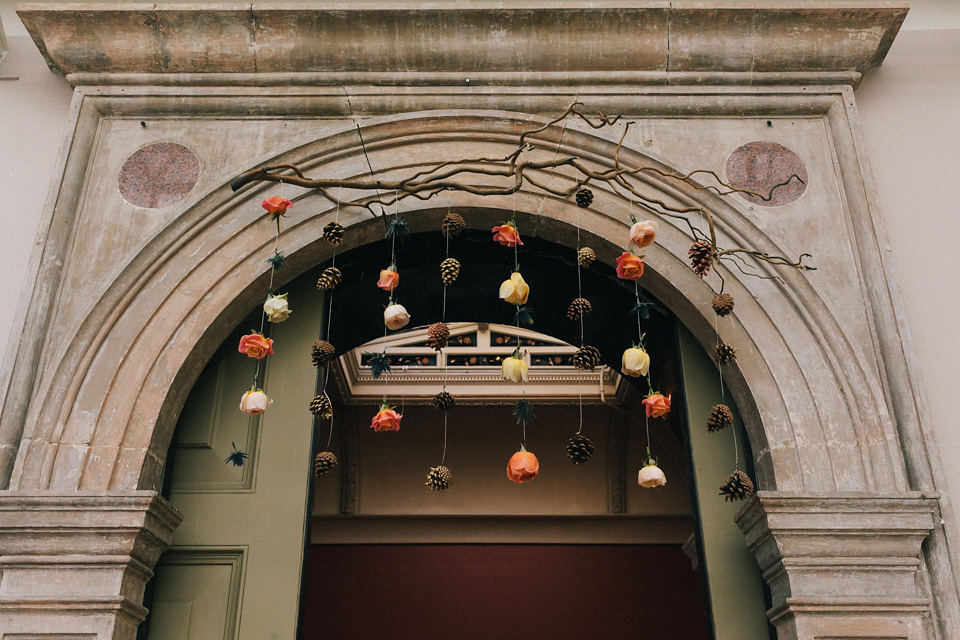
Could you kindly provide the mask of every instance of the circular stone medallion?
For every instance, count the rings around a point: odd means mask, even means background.
[[[194,187],[198,180],[200,166],[198,158],[194,152],[180,144],[165,142],[151,144],[141,148],[128,157],[121,168],[118,180],[118,186],[121,194],[126,201],[136,206],[146,208],[161,208],[175,203],[183,199]]]
[[[766,199],[748,194],[737,194],[747,201],[765,207],[775,207],[787,205],[797,200],[805,191],[808,178],[806,168],[800,156],[785,146],[773,142],[757,141],[742,145],[731,153],[726,164],[726,173],[729,184],[738,189],[746,189],[763,195]]]

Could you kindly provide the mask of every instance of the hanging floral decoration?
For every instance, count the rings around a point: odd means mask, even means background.
[[[646,396],[642,402],[645,406],[645,412],[647,417],[659,418],[664,417],[669,413],[671,406],[671,395],[665,396],[658,392],[652,392]]]
[[[251,389],[244,393],[240,402],[240,410],[247,415],[259,415],[264,413],[267,408],[273,401],[264,393],[262,389]]]
[[[536,456],[532,453],[527,451],[522,445],[520,451],[514,453],[508,461],[506,469],[506,474],[508,479],[516,484],[520,484],[531,481],[536,478],[539,472],[539,462]]]
[[[504,358],[501,364],[501,374],[502,378],[514,383],[525,383],[528,379],[528,371],[529,367],[518,346],[510,357]]]
[[[373,430],[378,432],[385,431],[399,431],[402,414],[389,407],[385,400],[381,405],[379,410],[373,418],[370,426]]]
[[[649,446],[647,449],[647,459],[643,466],[638,473],[638,483],[641,487],[648,488],[654,488],[664,486],[667,482],[665,474],[657,465],[657,461],[651,456]]]
[[[239,467],[243,466],[250,456],[245,452],[237,449],[236,445],[232,441],[232,450],[224,460],[224,464],[231,464],[234,466]]]

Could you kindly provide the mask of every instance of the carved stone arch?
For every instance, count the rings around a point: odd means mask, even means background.
[[[28,418],[34,429],[26,434],[14,476],[15,488],[131,489],[155,487],[179,408],[211,349],[252,307],[265,286],[273,230],[256,203],[275,185],[248,187],[235,195],[223,184],[157,234],[105,292],[70,341],[55,381],[41,390]],[[758,270],[779,279],[761,281],[720,265],[728,289],[738,298],[737,312],[720,324],[720,336],[741,350],[728,378],[746,419],[762,487],[790,491],[860,491],[904,489],[905,482],[894,431],[876,381],[872,383],[807,275],[760,265]],[[497,157],[511,153],[521,132],[541,125],[544,118],[504,112],[454,111],[410,113],[365,121],[363,131],[366,152],[377,176],[416,170],[425,163],[460,159],[469,148],[473,155]],[[525,230],[571,246],[577,223],[609,264],[624,246],[630,205],[603,185],[594,185],[595,203],[581,210],[572,201],[524,189],[512,196],[482,197],[460,192],[448,194],[451,206],[474,211],[469,224],[486,229],[517,209]],[[715,343],[715,318],[709,305],[713,290],[690,270],[686,254],[692,238],[683,224],[664,216],[658,243],[649,250],[645,287],[672,309],[709,351]],[[753,250],[784,254],[802,249],[780,246],[731,200],[652,172],[638,177],[649,196],[679,206],[699,205],[714,212],[721,246],[735,244]],[[329,257],[329,250],[319,239],[335,208],[318,194],[292,188],[286,193],[296,199],[280,239],[289,259],[288,278]],[[339,132],[279,154],[270,161],[297,164],[310,175],[355,177],[368,174],[367,160],[352,122]],[[562,137],[562,149],[600,166],[609,166],[617,147],[616,134],[556,126],[531,140],[539,153],[554,152]],[[339,213],[355,244],[382,238],[382,226],[366,209],[350,208]],[[652,166],[664,172],[684,172],[625,144],[619,157],[627,166]],[[429,228],[420,199],[408,198],[400,203],[414,230]],[[544,174],[542,180],[569,181],[569,177]]]

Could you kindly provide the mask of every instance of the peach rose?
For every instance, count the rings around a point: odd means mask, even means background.
[[[518,484],[532,480],[538,475],[539,469],[539,462],[535,455],[521,447],[521,450],[517,452],[509,459],[506,470],[508,479]]]
[[[378,288],[391,292],[398,286],[399,280],[399,273],[391,268],[380,270],[380,277],[377,283]]]
[[[254,358],[259,360],[274,353],[273,346],[273,340],[266,337],[258,333],[253,333],[241,337],[238,349],[239,352],[245,354],[249,357]]]
[[[659,393],[652,393],[645,398],[642,402],[646,405],[645,409],[647,417],[657,418],[666,416],[669,412],[671,407],[671,395],[665,396]]]
[[[644,263],[641,257],[636,256],[630,252],[625,251],[616,259],[617,269],[616,267],[617,276],[622,279],[633,280],[637,280],[642,276],[644,269]]]
[[[630,237],[631,241],[640,248],[644,248],[652,245],[655,240],[658,230],[659,224],[655,221],[647,220],[633,224],[630,230]]]
[[[399,431],[402,414],[397,413],[395,410],[389,409],[387,405],[382,404],[379,412],[374,417],[371,424],[371,428],[378,432],[383,431]]]
[[[384,316],[385,325],[391,330],[396,330],[402,328],[408,324],[410,320],[410,315],[402,305],[398,304],[391,304],[385,309]]]
[[[638,483],[641,487],[648,488],[653,488],[665,485],[666,481],[665,475],[661,469],[653,462],[648,462],[645,466],[641,468],[638,474]]]
[[[288,208],[292,207],[293,203],[289,200],[280,196],[274,196],[262,201],[261,206],[271,215],[276,216],[280,216],[285,214]]]
[[[504,281],[501,285],[499,291],[499,297],[509,304],[520,305],[527,304],[529,292],[529,287],[519,272],[514,272],[509,279]]]
[[[256,389],[252,389],[243,394],[239,407],[242,412],[248,415],[258,415],[263,414],[268,406],[274,400],[268,398],[262,390]]]
[[[494,233],[493,240],[502,245],[509,247],[513,247],[517,245],[523,246],[523,244],[516,229],[509,224],[503,224],[505,225],[496,226],[491,230]]]

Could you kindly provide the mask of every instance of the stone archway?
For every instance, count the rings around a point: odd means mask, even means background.
[[[600,22],[581,21],[609,46],[611,67],[569,37],[568,69],[535,55],[517,75],[498,57],[472,59],[484,86],[461,84],[462,67],[437,71],[415,56],[406,70],[386,69],[374,54],[325,71],[297,52],[321,45],[294,32],[272,57],[250,42],[289,27],[287,10],[248,13],[232,9],[201,18],[196,8],[157,15],[137,7],[86,12],[27,10],[23,16],[50,61],[77,84],[75,143],[65,154],[63,177],[46,223],[48,236],[36,262],[37,285],[24,302],[24,333],[4,383],[0,452],[6,489],[0,495],[3,564],[0,621],[28,634],[83,627],[99,637],[133,637],[144,582],[178,518],[155,493],[177,413],[208,356],[263,292],[273,235],[256,213],[262,186],[230,193],[229,178],[266,160],[285,161],[334,175],[363,175],[369,170],[355,134],[359,112],[372,166],[382,173],[480,150],[494,154],[575,98],[643,121],[620,155],[623,162],[689,170],[768,134],[762,122],[800,150],[811,176],[811,195],[781,212],[763,212],[747,203],[646,175],[642,186],[666,202],[700,203],[716,215],[723,241],[774,254],[816,249],[820,269],[815,274],[777,273],[779,280],[760,280],[727,271],[728,290],[738,298],[736,318],[720,328],[725,341],[742,346],[730,383],[750,433],[762,492],[741,512],[740,523],[773,591],[773,617],[783,639],[850,636],[933,638],[954,632],[960,605],[936,489],[936,454],[927,450],[915,376],[902,350],[895,285],[887,279],[877,239],[874,198],[862,171],[851,85],[886,52],[903,16],[894,9],[750,10],[772,31],[744,34],[735,15],[726,23],[702,8],[596,9]],[[470,223],[484,229],[515,208],[535,234],[569,247],[576,219],[603,261],[612,262],[626,229],[624,203],[600,189],[589,212],[527,190],[505,199],[452,195],[452,206],[475,210]],[[198,157],[197,189],[179,204],[134,210],[117,195],[115,172],[144,137],[193,149]],[[711,289],[686,267],[690,238],[678,227],[665,223],[660,242],[649,254],[647,285],[706,346],[712,345]],[[814,21],[830,46],[798,44],[778,67],[744,66],[727,55],[705,56],[683,30],[713,27],[748,40],[757,60],[782,60],[782,43],[803,20]],[[319,234],[331,211],[316,195],[300,197],[280,241],[290,256],[289,278],[326,258]],[[539,153],[552,152],[559,141],[592,163],[604,163],[617,143],[611,136],[570,127],[551,129],[538,138]],[[526,43],[540,37],[533,26],[555,25],[563,11],[548,8],[527,15],[483,6],[477,15],[503,20]],[[74,43],[75,23],[92,17],[130,37]],[[383,233],[365,210],[340,212],[358,244]],[[411,13],[377,8],[368,15],[410,34]],[[198,68],[189,43],[213,39],[225,46]],[[195,37],[170,44],[153,26],[173,19]],[[584,85],[571,91],[555,71],[575,72]],[[450,31],[438,46],[462,52],[460,36]],[[430,216],[410,213],[414,231],[434,224]],[[301,16],[322,24],[335,17],[313,8]],[[677,36],[660,69],[656,51]],[[175,47],[152,58],[130,54]],[[652,57],[622,57],[639,46]],[[138,38],[153,45],[127,48],[122,44]],[[677,30],[658,30],[660,16]]]

